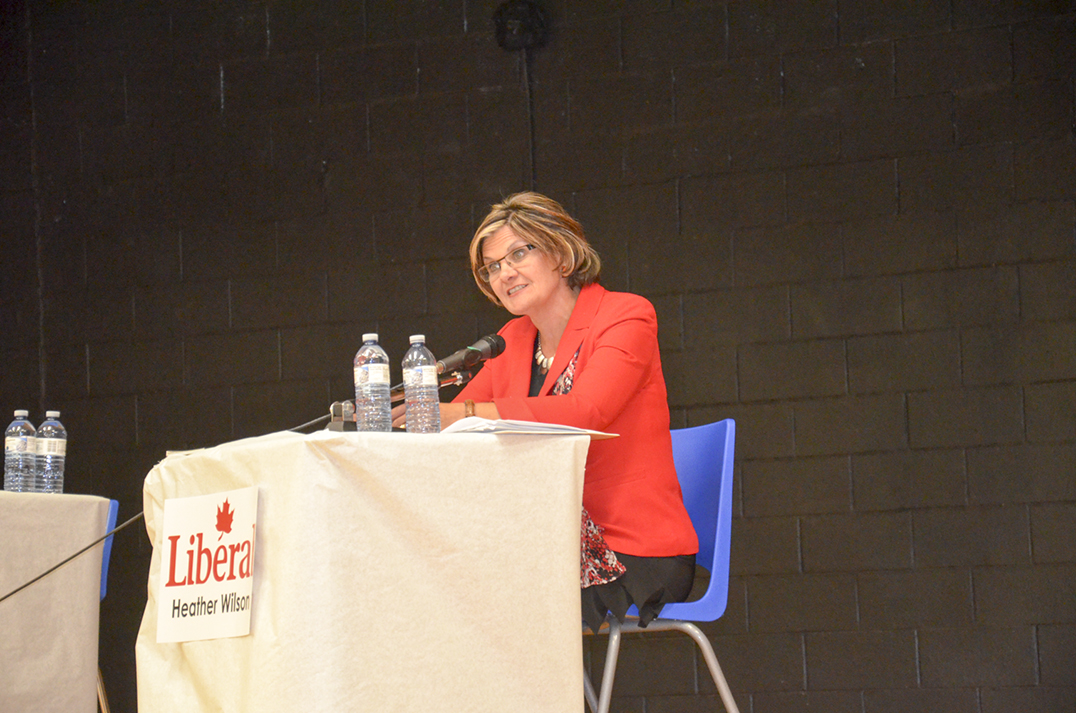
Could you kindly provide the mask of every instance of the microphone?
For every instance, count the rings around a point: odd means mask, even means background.
[[[499,334],[492,334],[483,337],[472,345],[459,350],[442,360],[438,361],[436,365],[438,374],[455,372],[472,368],[481,362],[497,357],[505,350],[505,340]]]

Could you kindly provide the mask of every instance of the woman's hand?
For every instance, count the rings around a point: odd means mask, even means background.
[[[465,405],[462,403],[441,403],[440,407],[441,428],[442,430],[465,417]]]
[[[465,409],[464,404],[440,403],[440,424],[442,429],[463,418]],[[395,428],[406,428],[406,404],[402,402],[392,408],[391,414],[392,420],[392,426]]]
[[[391,408],[391,420],[393,428],[403,428],[406,424],[406,406],[404,402],[401,402]]]

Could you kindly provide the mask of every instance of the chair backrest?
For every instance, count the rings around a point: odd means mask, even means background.
[[[101,601],[105,598],[107,590],[107,580],[112,544],[114,535],[111,535],[105,539],[102,554],[100,597]],[[106,533],[111,531],[115,528],[118,511],[118,501],[114,500],[110,500],[108,519],[106,529]]]
[[[727,606],[732,512],[732,493],[735,428],[734,419],[725,420],[692,428],[672,430],[674,460],[685,504],[699,539],[699,552],[695,562],[710,570],[711,576],[707,590],[701,598],[692,602],[667,604],[662,610],[660,618],[696,621],[714,621],[723,614]]]

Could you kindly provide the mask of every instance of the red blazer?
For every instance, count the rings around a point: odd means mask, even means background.
[[[583,503],[593,520],[604,529],[604,537],[612,550],[636,556],[667,556],[697,553],[697,537],[684,506],[673,462],[666,388],[661,367],[655,310],[649,301],[634,294],[610,292],[596,284],[582,288],[539,397],[528,397],[537,329],[527,316],[509,321],[499,332],[506,342],[505,352],[489,361],[454,400],[494,401],[502,418],[561,424],[619,434],[619,438],[591,441],[586,464]],[[549,393],[577,350],[579,354],[571,391],[561,396]]]

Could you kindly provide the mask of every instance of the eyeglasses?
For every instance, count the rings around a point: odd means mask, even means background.
[[[502,268],[502,262],[512,267],[517,267],[525,263],[529,258],[531,251],[536,249],[534,245],[528,244],[514,249],[500,259],[491,262],[481,267],[477,271],[478,275],[484,282],[488,283],[499,274]]]

